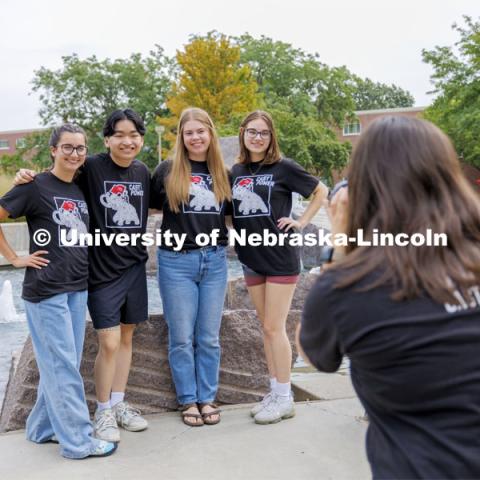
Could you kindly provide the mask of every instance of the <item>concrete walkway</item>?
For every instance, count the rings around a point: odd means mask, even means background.
[[[297,376],[298,387],[316,390],[315,394],[325,392],[327,400],[296,403],[296,417],[274,425],[264,426],[255,425],[249,415],[249,405],[223,407],[222,421],[219,425],[194,428],[183,425],[177,412],[149,416],[150,428],[142,433],[122,432],[122,440],[116,453],[111,457],[100,459],[93,458],[77,461],[63,459],[58,452],[58,446],[53,444],[38,445],[25,441],[24,432],[16,432],[0,435],[0,480],[110,479],[204,480],[323,479],[370,479],[370,471],[365,455],[364,440],[367,424],[363,419],[363,411],[350,386],[348,377],[341,375],[310,374]]]

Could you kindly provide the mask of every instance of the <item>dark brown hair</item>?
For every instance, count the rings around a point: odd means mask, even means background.
[[[82,134],[84,138],[85,144],[87,144],[87,136],[83,128],[75,124],[71,123],[65,123],[61,125],[53,128],[49,140],[49,147],[57,147],[63,133],[71,133],[75,134],[78,133]],[[52,162],[54,159],[51,154]]]
[[[273,164],[281,159],[281,155],[277,139],[277,136],[273,120],[269,113],[261,110],[257,110],[248,114],[240,125],[239,138],[240,153],[236,163],[247,164],[251,163],[251,158],[249,150],[245,146],[244,136],[247,125],[252,121],[258,119],[262,119],[267,124],[271,134],[269,147],[266,152],[265,158],[263,161],[264,164]]]
[[[347,236],[356,236],[357,229],[363,229],[365,239],[372,238],[374,229],[383,232],[412,234],[417,232],[423,233],[430,228],[434,233],[446,233],[449,246],[384,246],[367,247],[349,244],[346,257],[335,266],[342,271],[337,287],[347,287],[375,271],[381,271],[380,275],[366,290],[388,283],[394,286],[393,299],[413,298],[425,293],[440,302],[459,302],[452,296],[455,289],[468,298],[468,289],[480,282],[480,209],[479,198],[465,179],[455,151],[448,137],[435,126],[427,121],[403,117],[385,117],[374,122],[362,135],[353,153],[349,171]]]

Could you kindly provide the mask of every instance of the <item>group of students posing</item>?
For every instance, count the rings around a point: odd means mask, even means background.
[[[272,118],[260,110],[248,115],[239,128],[240,155],[229,173],[223,162],[214,125],[206,112],[193,107],[181,113],[173,159],[160,163],[151,179],[147,168],[135,158],[143,146],[144,124],[133,110],[115,111],[107,120],[103,131],[108,152],[87,157],[86,137],[79,127],[67,124],[53,131],[50,144],[54,167],[47,173],[20,172],[17,185],[0,200],[0,218],[26,216],[31,237],[40,228],[52,234],[48,252],[31,243],[31,255],[18,258],[0,232],[0,251],[15,267],[26,267],[23,296],[40,375],[37,401],[27,421],[27,438],[40,443],[57,439],[66,458],[109,455],[120,439],[118,426],[135,432],[147,428],[147,421],[123,399],[132,357],[132,337],[135,325],[147,319],[146,250],[138,246],[65,247],[59,243],[60,230],[144,233],[149,207],[163,211],[162,231],[187,235],[181,251],[164,246],[158,249],[158,279],[169,336],[169,362],[184,423],[193,426],[218,424],[221,414],[214,402],[218,386],[220,356],[219,333],[227,279],[226,249],[227,237],[226,217],[232,216],[233,227],[250,233],[283,232],[302,228],[324,203],[328,189],[295,162],[281,157]],[[333,232],[354,238],[360,228],[368,241],[375,232],[412,235],[430,230],[448,235],[448,246],[372,246],[350,243],[344,248],[335,248],[334,263],[325,268],[306,298],[298,339],[300,350],[320,371],[336,371],[345,355],[350,359],[352,383],[368,415],[367,452],[374,478],[480,478],[480,201],[466,180],[451,142],[438,128],[426,121],[401,117],[389,117],[375,121],[361,136],[350,161],[348,187],[339,190],[328,203]],[[290,386],[291,348],[284,328],[299,273],[299,253],[289,245],[278,247],[236,245],[247,287],[263,328],[265,352],[272,390],[251,411],[257,424],[273,423],[295,415]],[[91,425],[79,369],[84,335],[88,288],[88,307],[99,338],[99,351],[94,368],[98,407]],[[299,221],[290,218],[293,191],[312,199]],[[210,233],[216,228],[220,233],[217,244],[199,248],[194,239],[200,233]]]
[[[124,398],[132,357],[132,339],[136,325],[148,319],[145,263],[148,255],[144,246],[66,246],[61,243],[61,230],[68,238],[70,231],[137,234],[145,232],[149,208],[163,211],[162,231],[187,235],[181,250],[163,244],[158,250],[158,282],[169,334],[169,361],[183,422],[191,426],[214,425],[220,421],[220,411],[214,402],[218,390],[220,355],[219,333],[227,282],[227,218],[231,215],[234,228],[254,232],[283,232],[301,228],[314,216],[327,195],[328,189],[293,160],[281,157],[273,121],[266,111],[254,111],[240,124],[240,156],[230,173],[224,163],[214,125],[206,111],[189,107],[180,116],[173,158],[160,164],[151,177],[147,167],[135,158],[143,146],[145,127],[140,115],[130,109],[114,111],[106,121],[103,133],[108,152],[87,156],[87,139],[81,127],[68,123],[54,129],[50,141],[53,168],[41,174],[23,169],[17,176],[17,185],[0,199],[0,220],[26,216],[31,239],[29,256],[18,257],[0,231],[0,253],[16,267],[27,267],[22,295],[40,374],[37,401],[27,420],[27,438],[35,442],[59,441],[63,457],[80,458],[112,454],[120,440],[119,426],[132,432],[147,429],[147,421]],[[291,351],[285,325],[300,269],[299,255],[294,247],[252,247],[236,246],[249,292],[263,326],[265,351],[272,390],[252,412],[256,423],[269,424],[295,415],[290,385]],[[98,336],[99,348],[94,370],[97,408],[91,425],[79,368],[83,346],[87,305]],[[299,220],[291,219],[292,191],[313,199]],[[215,229],[221,233],[213,245],[199,247],[195,240],[199,233],[210,234]],[[32,240],[38,229],[48,230],[51,240],[47,247],[38,247]]]

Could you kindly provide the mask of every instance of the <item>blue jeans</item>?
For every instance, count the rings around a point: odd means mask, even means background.
[[[189,251],[177,252],[158,249],[158,279],[165,317],[169,331],[169,362],[176,390],[178,402],[182,405],[195,402],[206,403],[214,401],[218,387],[220,360],[220,349],[219,334],[227,283],[226,247],[206,247]]]
[[[98,443],[92,436],[92,427],[85,397],[83,381],[79,371],[84,341],[87,298],[87,291],[58,294],[37,303],[25,301],[26,314],[40,376],[36,402],[27,420],[26,428],[27,438],[33,442],[40,443],[47,441],[55,434],[59,442],[62,456],[69,458],[83,458],[89,455]]]

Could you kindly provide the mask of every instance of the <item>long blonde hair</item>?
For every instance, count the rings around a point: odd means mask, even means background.
[[[226,167],[224,163],[215,127],[208,113],[201,109],[192,107],[183,110],[178,123],[176,140],[172,165],[166,181],[166,192],[170,208],[174,213],[179,213],[181,203],[188,202],[189,198],[189,191],[191,179],[191,168],[188,156],[188,151],[184,144],[183,137],[184,127],[187,121],[197,121],[201,123],[208,129],[210,136],[210,144],[207,153],[206,163],[213,180],[213,190],[216,200],[220,203],[231,198],[231,189]]]

